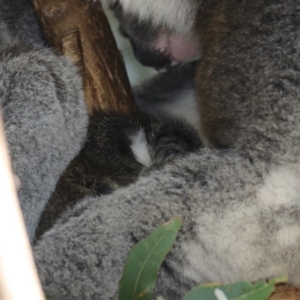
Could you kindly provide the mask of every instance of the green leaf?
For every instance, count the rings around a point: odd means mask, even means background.
[[[182,218],[175,218],[170,221],[158,227],[149,237],[135,245],[130,252],[124,268],[123,275],[119,284],[119,293],[118,300],[132,300],[136,299],[141,300],[150,300],[152,295],[159,269],[166,255],[172,248],[182,222]]]
[[[227,285],[218,285],[216,284],[204,285],[197,287],[186,294],[182,300],[232,300],[267,300],[274,291],[275,289],[275,284],[285,282],[288,280],[285,278],[278,278],[268,281],[270,282],[261,281],[255,284],[251,284],[247,282],[238,282],[233,284]]]

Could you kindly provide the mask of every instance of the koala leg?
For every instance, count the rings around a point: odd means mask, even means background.
[[[136,112],[135,116],[97,111],[91,116],[85,143],[79,155],[75,158],[64,172],[59,181],[40,218],[35,234],[35,240],[39,240],[43,233],[51,228],[64,212],[73,208],[78,202],[87,197],[108,195],[118,188],[125,187],[136,181],[141,174],[145,175],[152,171],[161,168],[167,163],[200,149],[202,145],[197,133],[193,128],[184,122],[169,117],[157,118]]]
[[[149,176],[140,178],[135,184],[118,190],[111,195],[100,198],[88,198],[64,215],[56,225],[44,235],[34,248],[35,259],[45,293],[51,299],[116,299],[118,284],[129,251],[134,244],[147,236],[159,225],[176,216],[183,217],[183,224],[174,247],[163,264],[156,287],[156,295],[162,295],[166,299],[179,300],[187,290],[200,283],[217,282],[231,282],[243,279],[253,281],[278,276],[288,275],[291,283],[300,284],[300,262],[299,255],[300,229],[300,207],[299,196],[300,170],[296,164],[278,163],[261,153],[247,150],[220,150],[202,149],[179,160],[174,164],[168,164],[161,170],[152,172]]]
[[[83,96],[81,80],[75,67],[67,59],[54,55],[51,50],[13,44],[2,53],[0,60],[0,96],[7,139],[14,172],[20,180],[21,184],[18,194],[22,211],[30,240],[32,240],[39,218],[45,205],[50,197],[61,174],[68,164],[80,150],[85,137],[88,118]]]

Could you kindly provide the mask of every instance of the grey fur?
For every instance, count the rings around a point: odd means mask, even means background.
[[[36,49],[29,47],[24,47],[17,44],[8,48],[2,55],[0,59],[0,96],[9,148],[14,172],[19,177],[21,184],[18,194],[30,240],[32,240],[37,222],[43,209],[55,187],[57,180],[70,161],[79,151],[86,133],[87,117],[80,78],[75,67],[65,58],[55,56],[52,52],[46,49]]]
[[[18,40],[24,44],[44,45],[45,43],[41,29],[38,21],[34,13],[32,4],[30,0],[0,0],[0,53],[10,42]]]
[[[118,283],[127,254],[135,242],[145,237],[158,225],[175,216],[183,216],[184,222],[177,243],[163,266],[156,292],[170,299],[179,299],[186,291],[197,283],[216,281],[231,282],[242,278],[254,281],[259,279],[282,275],[289,275],[291,282],[299,283],[298,255],[299,251],[299,230],[297,234],[297,239],[289,245],[280,245],[277,236],[280,230],[286,226],[295,226],[299,229],[299,213],[295,201],[284,205],[264,205],[262,199],[257,199],[256,194],[263,185],[264,178],[267,174],[265,164],[253,157],[243,158],[240,152],[225,154],[221,151],[204,150],[196,155],[192,155],[144,178],[128,188],[119,190],[107,197],[86,199],[71,212],[65,215],[57,225],[44,236],[34,249],[35,259],[46,294],[52,299],[115,299]]]

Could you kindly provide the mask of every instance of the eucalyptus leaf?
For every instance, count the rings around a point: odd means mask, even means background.
[[[255,284],[253,284],[243,281],[232,284],[226,285],[211,284],[207,285],[203,285],[195,288],[186,294],[182,300],[232,300],[267,300],[274,291],[275,289],[275,285],[278,283],[286,282],[286,278],[282,277],[282,278],[273,279],[268,282],[264,281],[261,281]]]
[[[150,300],[153,292],[158,272],[161,265],[165,257],[171,249],[177,236],[180,227],[182,223],[182,218],[175,218],[170,221],[160,226],[147,238],[141,241],[134,246],[130,252],[126,262],[122,277],[119,284],[119,291],[118,300]]]

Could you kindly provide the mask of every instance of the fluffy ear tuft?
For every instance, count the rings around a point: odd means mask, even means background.
[[[141,129],[135,135],[131,136],[132,143],[131,146],[132,151],[137,161],[143,165],[149,168],[152,162],[151,159],[149,152],[149,147],[145,136],[145,132]]]
[[[194,0],[173,0],[169,1],[155,0],[99,0],[105,5],[112,5],[118,1],[121,5],[125,13],[131,13],[137,15],[142,20],[149,21],[155,26],[161,26],[166,27],[173,31],[187,35],[191,35],[194,22],[196,15],[197,7],[199,7],[200,1]],[[91,0],[96,1],[98,0]]]

